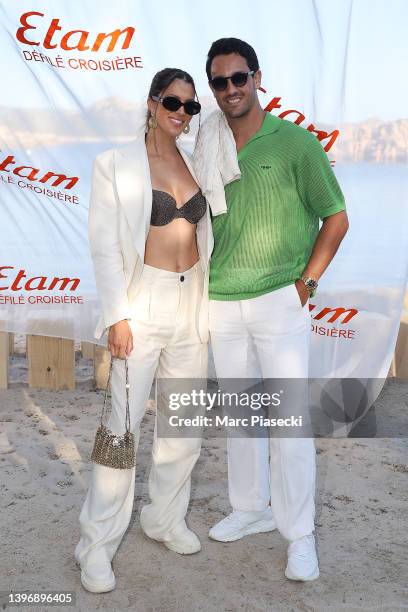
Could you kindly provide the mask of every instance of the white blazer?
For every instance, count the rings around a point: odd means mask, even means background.
[[[137,292],[144,262],[145,245],[150,226],[152,203],[152,187],[144,135],[124,146],[107,150],[97,156],[93,164],[92,184],[88,222],[88,232],[97,290],[102,306],[102,312],[93,335],[99,340],[106,333],[111,325],[123,319],[131,319],[131,303]],[[197,225],[197,245],[204,274],[203,295],[197,324],[201,342],[208,342],[208,293],[209,261],[213,246],[213,238],[208,205],[206,213]],[[193,177],[197,181],[189,154],[176,143],[179,151]]]

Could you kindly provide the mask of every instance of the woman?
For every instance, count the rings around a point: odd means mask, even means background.
[[[111,380],[112,408],[107,426],[116,434],[123,434],[125,425],[125,356],[128,360],[130,427],[138,443],[140,425],[154,378],[189,379],[206,378],[208,330],[208,264],[212,246],[212,235],[208,206],[196,182],[189,157],[179,146],[177,140],[182,132],[187,133],[192,116],[201,112],[192,77],[181,69],[164,69],[155,75],[149,92],[146,133],[125,147],[104,152],[95,159],[89,215],[89,235],[97,288],[103,311],[94,336],[99,338],[108,330],[108,347],[113,359]],[[94,463],[90,486],[80,516],[81,538],[74,553],[81,570],[81,583],[90,592],[105,592],[114,589],[116,581],[110,564],[130,521],[134,496],[135,469],[116,469]],[[141,527],[148,536],[164,543],[167,548],[183,555],[199,551],[201,546],[197,536],[186,527],[185,518],[189,501],[191,472],[199,456],[201,438],[158,438],[155,430],[149,486],[150,503],[141,511]]]

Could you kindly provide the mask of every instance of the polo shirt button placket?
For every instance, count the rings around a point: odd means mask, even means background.
[[[181,275],[180,277],[180,281],[183,282],[184,282],[184,275]]]

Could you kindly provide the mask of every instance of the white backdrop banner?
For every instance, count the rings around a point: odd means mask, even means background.
[[[100,312],[87,237],[87,219],[92,161],[98,152],[133,139],[143,116],[147,93],[154,72],[168,66],[186,69],[195,79],[204,117],[216,106],[205,78],[205,59],[212,41],[224,36],[242,37],[256,49],[263,75],[260,96],[263,107],[273,114],[295,122],[317,135],[327,153],[346,198],[350,229],[311,302],[312,325],[311,376],[383,378],[387,375],[396,341],[408,271],[408,208],[407,203],[408,91],[399,69],[408,60],[403,25],[408,19],[408,3],[396,0],[385,10],[383,2],[342,0],[323,1],[267,0],[194,3],[175,0],[171,3],[129,0],[76,2],[23,0],[18,2],[1,2],[0,44],[3,66],[2,104],[0,118],[0,183],[1,205],[0,246],[0,330],[94,341],[93,333]],[[187,149],[194,147],[194,132],[184,138]]]

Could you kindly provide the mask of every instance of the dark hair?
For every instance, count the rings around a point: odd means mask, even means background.
[[[175,68],[165,68],[156,73],[151,84],[148,95],[149,97],[158,96],[175,80],[180,79],[187,83],[191,84],[194,90],[195,96],[197,96],[194,80],[190,74],[183,70]],[[147,127],[149,119],[151,115],[149,109],[147,113],[146,126]]]
[[[214,58],[219,55],[227,55],[232,53],[236,53],[246,59],[249,69],[255,71],[259,70],[259,65],[257,56],[253,47],[244,41],[236,38],[222,38],[212,43],[211,47],[208,53],[206,64],[206,72],[209,81],[211,78],[211,65]]]

